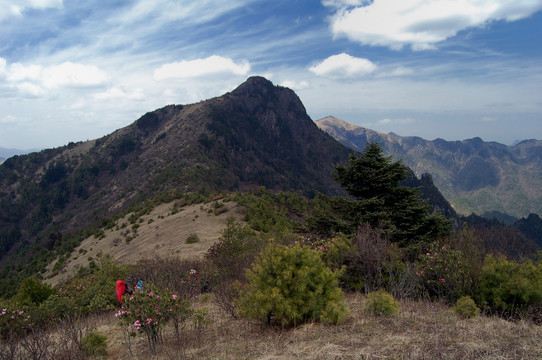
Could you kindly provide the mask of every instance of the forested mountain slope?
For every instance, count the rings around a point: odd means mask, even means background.
[[[461,141],[446,141],[442,139],[428,141],[418,137],[402,137],[392,133],[386,134],[350,124],[333,117],[326,117],[315,122],[319,127],[350,148],[360,151],[370,141],[380,143],[386,154],[391,155],[396,159],[401,159],[419,176],[424,173],[431,174],[435,184],[458,213],[467,215],[473,213],[481,215],[500,212],[517,218],[526,216],[530,213],[542,214],[542,140],[526,140],[514,146],[508,146],[494,142],[484,142],[480,137]]]

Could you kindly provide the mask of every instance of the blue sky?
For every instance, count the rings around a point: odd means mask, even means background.
[[[0,148],[49,148],[100,137],[131,123],[144,113],[169,104],[188,104],[225,94],[253,75],[263,75],[275,84],[289,87],[296,91],[313,120],[332,115],[354,124],[380,131],[432,139],[461,140],[474,137],[509,144],[519,139],[542,138],[542,0],[287,0],[200,0],[196,1],[142,0],[0,0]]]

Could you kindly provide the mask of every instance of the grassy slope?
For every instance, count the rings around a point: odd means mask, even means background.
[[[176,339],[171,324],[165,329],[162,343],[156,356],[150,356],[145,338],[141,336],[132,339],[130,354],[125,338],[112,312],[88,318],[88,326],[107,336],[108,350],[106,359],[331,359],[542,359],[542,327],[525,321],[510,322],[499,318],[482,316],[471,320],[462,320],[455,316],[449,307],[438,303],[406,300],[401,302],[401,310],[395,317],[381,318],[368,315],[362,311],[363,294],[348,294],[345,299],[352,313],[343,324],[335,326],[316,323],[306,324],[293,329],[268,328],[257,323],[243,319],[235,320],[218,307],[211,294],[209,301],[194,306],[207,309],[211,323],[198,328],[190,320],[184,325],[181,340]],[[213,203],[191,205],[180,209],[174,215],[175,203],[159,205],[149,214],[142,217],[136,238],[127,245],[122,234],[131,228],[127,217],[118,221],[119,226],[125,223],[129,224],[123,230],[107,230],[103,239],[88,238],[81,245],[82,253],[76,250],[68,265],[66,272],[50,280],[55,283],[71,274],[81,265],[88,266],[88,256],[96,257],[98,252],[107,253],[124,263],[130,263],[153,254],[181,256],[185,257],[200,256],[219,236],[225,220],[228,216],[242,217],[244,209],[233,203],[226,203],[225,211],[219,215],[208,212],[214,209]],[[196,232],[201,242],[194,244],[185,244],[184,239]],[[114,240],[121,238],[120,242],[114,247]]]
[[[44,276],[50,284],[54,285],[73,276],[80,267],[89,265],[89,258],[95,259],[108,254],[115,260],[125,264],[134,264],[139,260],[157,255],[162,257],[167,256],[179,256],[183,258],[201,257],[215,241],[217,241],[228,217],[234,217],[240,222],[244,209],[235,203],[230,202],[220,209],[220,214],[215,216],[213,202],[204,204],[195,204],[180,208],[173,202],[158,206],[147,215],[142,216],[137,222],[137,236],[135,236],[129,221],[130,213],[116,222],[120,229],[114,228],[106,230],[102,239],[97,239],[93,236],[86,239],[74,251],[68,260],[66,268],[56,275],[51,277],[54,262],[48,266],[49,270]],[[200,241],[193,244],[186,244],[185,240],[192,234],[196,234]],[[126,239],[130,236],[135,238],[127,243]]]
[[[217,307],[212,298],[207,302],[195,306],[207,308],[212,322],[197,329],[191,321],[185,324],[180,341],[175,338],[171,325],[164,330],[163,343],[159,345],[158,354],[151,359],[393,359],[542,359],[542,327],[524,321],[510,322],[499,318],[482,316],[468,320],[461,320],[447,307],[438,303],[402,301],[400,313],[390,318],[377,317],[365,314],[362,310],[363,296],[359,294],[350,294],[345,298],[352,312],[343,324],[335,326],[316,323],[310,323],[291,329],[272,329],[244,319],[234,320]],[[131,355],[113,313],[92,319],[97,330],[108,337],[108,359],[150,359],[145,338],[141,336],[131,339]]]

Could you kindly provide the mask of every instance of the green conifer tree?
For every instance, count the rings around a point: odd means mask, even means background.
[[[347,308],[343,301],[343,292],[338,286],[337,274],[325,266],[318,252],[306,246],[295,245],[290,247],[272,245],[264,250],[247,274],[249,285],[239,301],[240,315],[260,320],[270,325],[274,323],[284,326],[290,326],[310,321],[317,320],[333,323],[342,322],[348,313]]]
[[[417,245],[424,242],[428,242],[438,237],[448,234],[450,230],[450,222],[439,214],[432,214],[430,206],[421,198],[419,189],[401,186],[400,182],[406,178],[408,169],[400,160],[395,162],[390,158],[383,155],[381,146],[376,143],[369,143],[361,154],[351,154],[347,165],[337,165],[334,174],[336,181],[344,187],[353,197],[357,199],[359,211],[356,216],[355,223],[367,222],[373,226],[382,228],[392,241],[404,247]]]

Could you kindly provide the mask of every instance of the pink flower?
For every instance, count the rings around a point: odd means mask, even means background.
[[[447,281],[443,278],[440,278],[439,281],[444,283],[445,282]]]
[[[173,294],[172,297],[173,300],[175,300],[179,297],[175,294]]]
[[[151,318],[147,318],[146,320],[146,324],[148,325],[151,324],[152,320]]]
[[[141,325],[140,320],[136,320],[134,323],[134,327],[139,330],[141,327]]]
[[[154,295],[152,291],[147,294],[149,297],[153,297],[153,295]]]

